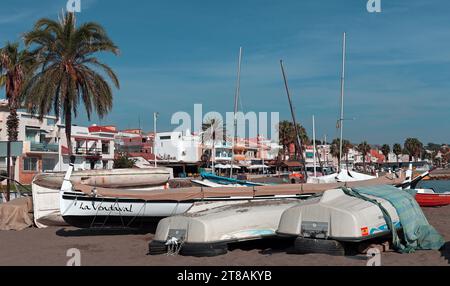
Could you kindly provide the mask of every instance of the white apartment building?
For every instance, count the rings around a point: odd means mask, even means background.
[[[189,129],[184,132],[175,131],[173,132],[167,132],[157,133],[155,145],[155,152],[158,158],[163,161],[170,162],[180,162],[195,163],[201,160],[201,140],[200,136],[192,134]]]
[[[73,125],[71,133],[72,153],[75,157],[75,169],[78,170],[103,169],[112,169],[113,167],[115,155],[115,144],[114,140],[117,133],[115,127],[107,126],[98,126],[94,125],[90,127],[77,126]],[[70,162],[68,148],[67,146],[63,146],[62,151],[63,155],[62,170],[67,170]]]

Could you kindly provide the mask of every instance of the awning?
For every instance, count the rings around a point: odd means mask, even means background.
[[[269,168],[268,166],[264,165],[255,165],[248,167],[248,169],[253,169],[251,170],[258,169],[265,169]]]

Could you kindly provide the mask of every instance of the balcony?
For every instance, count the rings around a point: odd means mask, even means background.
[[[79,147],[75,147],[74,150],[74,154],[83,156],[94,157],[101,157],[102,155],[102,149],[98,148],[91,148]]]
[[[30,145],[30,151],[33,152],[45,152],[54,153],[58,153],[59,149],[59,145],[58,144],[40,143],[33,143],[33,141]]]

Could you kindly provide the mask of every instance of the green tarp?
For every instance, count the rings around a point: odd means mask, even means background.
[[[414,197],[410,193],[388,185],[381,185],[379,186],[366,187],[350,189],[343,189],[348,194],[369,201],[376,204],[381,208],[388,226],[393,234],[393,244],[397,251],[404,253],[410,253],[416,250],[440,250],[445,243],[443,238],[428,221]],[[391,203],[398,213],[404,234],[403,243],[399,239],[396,231],[388,212],[377,202],[363,195],[368,195],[385,199]]]

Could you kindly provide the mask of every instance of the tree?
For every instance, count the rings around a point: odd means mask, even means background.
[[[293,125],[291,122],[287,121],[283,121],[279,123],[278,129],[280,144],[282,148],[283,161],[285,161],[286,155],[289,150],[288,151],[289,145],[294,141],[293,136],[292,136],[295,131],[293,129]]]
[[[331,155],[336,158],[338,159],[338,165],[340,170],[341,162],[342,158],[345,158],[346,162],[347,170],[348,168],[348,157],[350,149],[354,146],[347,140],[343,140],[342,147],[342,154],[340,154],[340,139],[334,139],[331,144],[330,151]]]
[[[24,39],[26,45],[35,48],[34,52],[37,65],[40,69],[33,77],[25,88],[24,93],[26,106],[30,112],[39,114],[40,120],[53,109],[57,118],[63,116],[65,123],[65,129],[69,153],[73,153],[71,141],[72,113],[77,118],[79,104],[83,104],[89,121],[94,111],[101,119],[112,109],[113,101],[113,95],[110,85],[105,79],[103,73],[111,80],[115,87],[119,89],[119,80],[111,68],[98,60],[95,56],[98,52],[110,52],[118,56],[119,51],[117,46],[111,41],[103,27],[97,23],[89,22],[76,27],[75,22],[75,17],[73,13],[67,13],[59,22],[45,18],[37,21],[32,31],[25,34]]]
[[[349,152],[352,147],[353,149],[353,146],[350,141],[346,140],[343,140],[343,146],[342,151],[343,155],[346,159],[346,165],[348,171],[349,169]]]
[[[404,148],[409,157],[410,163],[413,159],[413,156],[416,161],[421,157],[421,155],[423,148],[423,144],[416,138],[409,138],[405,140]]]
[[[359,152],[360,152],[362,156],[363,163],[363,167],[366,172],[366,158],[369,153],[371,149],[371,146],[365,141],[361,143],[357,146],[358,153]]]
[[[330,149],[330,155],[331,153],[332,157],[337,158],[338,162],[338,166],[340,166],[341,159],[340,156],[340,140],[338,139],[334,139],[331,144]]]
[[[136,162],[136,160],[129,158],[127,154],[120,154],[117,159],[114,159],[114,164],[113,168],[116,169],[128,169],[133,168]]]
[[[402,153],[403,152],[402,148],[400,144],[397,143],[393,145],[393,152],[396,156],[397,164],[399,163],[399,157]]]
[[[212,170],[215,174],[215,156],[216,158],[215,149],[215,145],[226,140],[226,136],[224,132],[224,128],[222,120],[219,118],[211,117],[207,118],[203,124],[203,140],[211,144],[211,154]],[[232,153],[232,162],[235,155]]]
[[[385,157],[385,162],[389,162],[389,155],[391,151],[390,146],[388,144],[384,144],[381,148],[382,153]]]
[[[298,154],[301,148],[299,148],[298,143],[297,137],[293,123],[288,121],[281,121],[278,128],[279,134],[280,144],[283,148],[283,161],[288,151],[289,153],[289,146],[294,143],[295,149],[295,158],[297,159],[299,154]],[[297,124],[297,128],[299,132],[301,141],[304,144],[309,141],[309,139],[305,129],[301,124]]]
[[[9,114],[6,124],[7,128],[8,138],[9,141],[14,142],[18,140],[18,136],[19,118],[17,114],[17,110],[21,105],[23,87],[25,82],[31,75],[33,71],[33,67],[34,59],[32,54],[26,50],[19,50],[19,43],[7,43],[4,47],[0,49],[0,87],[5,87],[6,99],[8,100]]]

